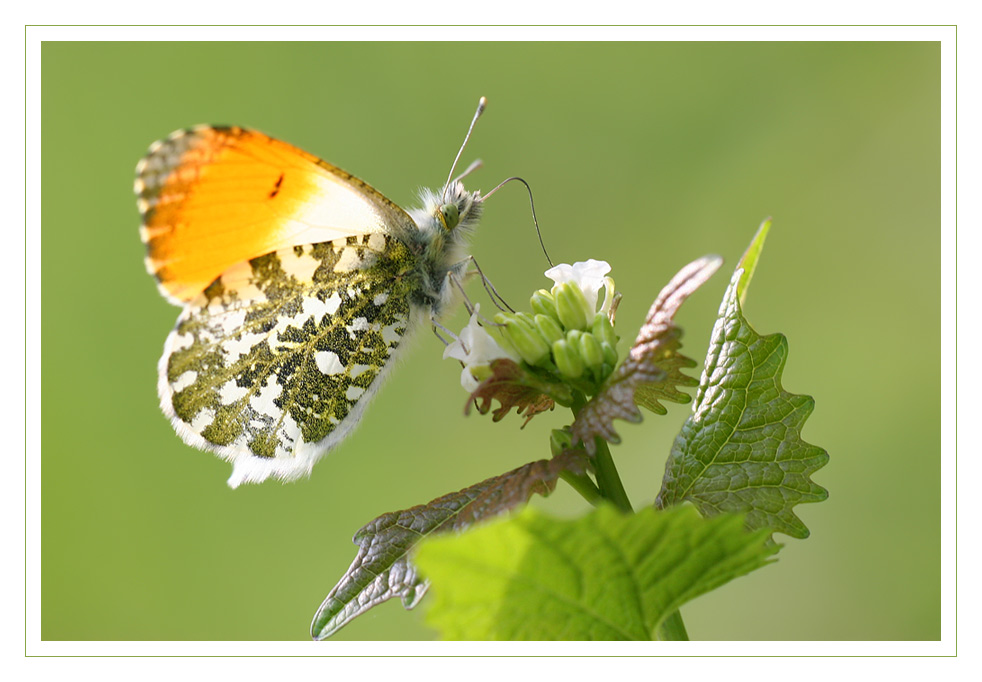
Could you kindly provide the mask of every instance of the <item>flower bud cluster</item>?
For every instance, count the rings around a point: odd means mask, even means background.
[[[505,312],[495,315],[494,322],[499,326],[493,338],[479,323],[479,311],[475,309],[468,324],[457,339],[445,348],[444,357],[458,359],[463,365],[461,383],[470,393],[492,375],[491,364],[495,359],[506,358],[524,363],[552,374],[565,382],[575,382],[588,394],[610,375],[617,363],[616,345],[618,340],[610,320],[615,295],[613,280],[606,276],[611,267],[604,261],[589,260],[572,264],[561,264],[553,267],[544,274],[555,282],[550,290],[540,289],[530,297],[531,312]],[[604,293],[603,304],[598,307],[601,289]]]
[[[551,291],[543,289],[535,292],[530,299],[531,313],[500,313],[494,317],[496,323],[502,325],[503,337],[507,345],[528,364],[556,371],[562,378],[600,383],[611,373],[617,362],[617,337],[607,314],[596,310],[598,288],[593,290],[591,302],[578,282],[572,281],[556,282]],[[602,285],[609,288],[609,295],[613,296],[613,283],[606,277]]]

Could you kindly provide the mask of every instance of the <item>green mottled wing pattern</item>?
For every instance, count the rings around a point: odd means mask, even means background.
[[[163,409],[187,443],[215,452],[234,464],[230,485],[261,481],[271,476],[290,481],[308,473],[316,460],[346,435],[358,420],[402,340],[418,317],[410,301],[414,285],[415,260],[405,245],[383,232],[278,250],[230,268],[185,308],[166,343],[161,361],[159,391]]]

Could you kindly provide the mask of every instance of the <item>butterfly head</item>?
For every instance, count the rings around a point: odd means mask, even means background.
[[[425,302],[433,306],[434,310],[438,310],[448,303],[449,287],[445,285],[447,276],[451,271],[461,273],[468,255],[468,238],[478,222],[483,204],[483,198],[480,193],[467,191],[459,181],[453,181],[442,191],[422,190],[422,207],[414,209],[409,212],[418,229],[411,237],[411,247],[418,255],[421,265],[420,272],[425,273],[423,286]]]
[[[465,189],[461,182],[455,181],[439,192],[424,190],[421,197],[423,207],[409,212],[426,238],[447,244],[463,244],[479,220],[483,203],[483,198],[479,191],[472,192]]]
[[[441,194],[440,200],[435,207],[435,215],[445,233],[466,233],[473,228],[479,218],[482,206],[482,198],[479,191],[468,192],[460,181],[453,181]]]
[[[439,253],[445,257],[439,260],[447,260],[446,256],[455,256],[463,245],[466,237],[479,220],[483,199],[478,191],[468,192],[460,181],[483,164],[479,159],[472,162],[466,170],[455,178],[453,173],[476,123],[487,105],[486,98],[481,97],[478,106],[463,142],[451,166],[447,181],[439,194],[425,189],[421,197],[424,208],[410,213],[431,253]]]

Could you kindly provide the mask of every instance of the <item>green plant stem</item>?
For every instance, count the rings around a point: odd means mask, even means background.
[[[606,500],[612,502],[621,510],[630,514],[633,510],[617,471],[607,444],[602,438],[595,438],[597,452],[594,458],[594,464],[597,482],[595,487],[588,477],[565,472],[559,475],[565,480],[591,504],[596,506],[599,501]],[[658,627],[656,635],[659,641],[689,641],[685,626],[679,611],[675,611]],[[575,393],[573,409],[574,415],[582,408],[586,401],[582,394]]]
[[[620,510],[629,513],[633,510],[615,466],[606,442],[599,438],[595,438],[596,452],[594,458],[594,463],[599,491],[601,496],[615,504]]]
[[[583,474],[576,474],[568,470],[565,470],[560,473],[560,477],[564,480],[585,499],[593,506],[597,506],[603,499],[599,489],[587,475]]]
[[[595,439],[597,451],[594,457],[594,466],[599,498],[612,502],[622,511],[629,513],[633,510],[610,454],[606,441],[600,438]],[[571,408],[575,418],[588,401],[586,395],[579,391],[573,391],[573,404]],[[584,484],[581,480],[576,484],[563,477],[568,482],[589,502],[595,506],[599,500],[593,495],[593,491],[587,488],[587,494],[577,486]]]
[[[669,615],[657,629],[657,639],[661,641],[688,641],[689,639],[679,611],[676,611]]]

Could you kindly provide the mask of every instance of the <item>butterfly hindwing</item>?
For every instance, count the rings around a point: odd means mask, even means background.
[[[161,363],[159,388],[162,406],[186,441],[232,460],[235,468],[229,484],[262,480],[270,475],[289,480],[308,473],[316,459],[347,433],[369,401],[405,335],[414,325],[411,297],[414,285],[412,256],[401,242],[380,232],[367,235],[283,249],[231,267],[185,308],[167,341]]]

